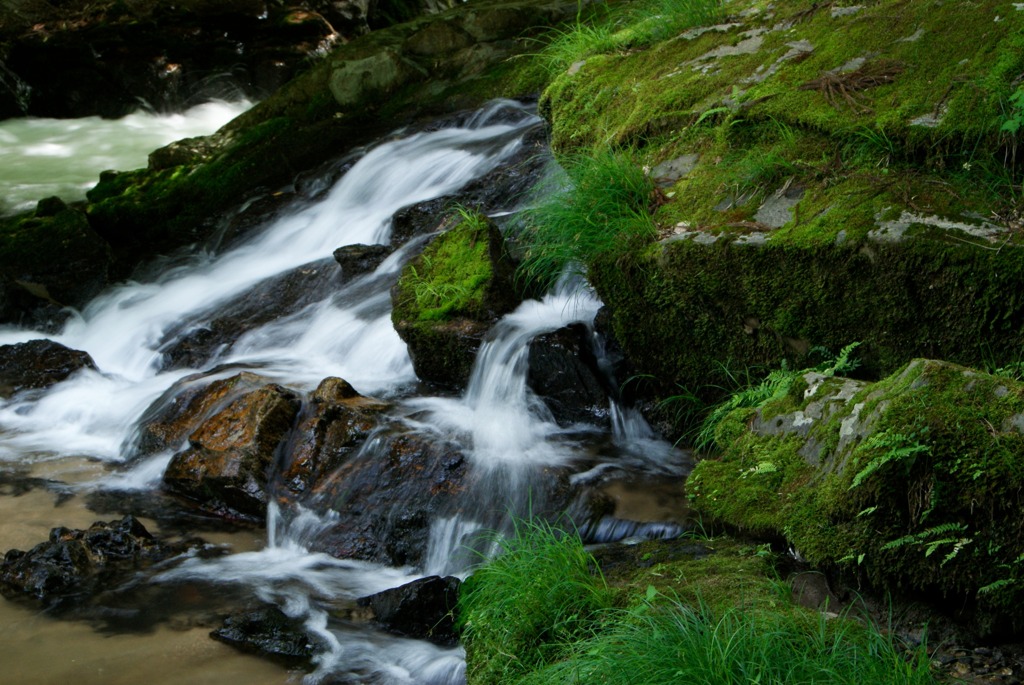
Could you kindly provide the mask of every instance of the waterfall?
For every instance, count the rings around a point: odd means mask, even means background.
[[[401,268],[422,245],[422,238],[397,249],[373,271],[312,293],[300,306],[270,318],[181,367],[167,363],[168,351],[187,336],[214,326],[225,307],[234,306],[274,279],[324,267],[334,248],[391,242],[391,218],[400,208],[455,192],[511,157],[540,120],[521,105],[501,100],[472,116],[462,126],[396,136],[369,149],[321,197],[304,199],[223,253],[201,252],[146,282],[126,283],[110,289],[72,317],[58,335],[11,328],[0,330],[0,345],[45,337],[91,354],[99,370],[86,370],[43,392],[21,394],[0,402],[0,464],[48,464],[52,475],[81,457],[113,466],[129,461],[132,434],[147,409],[195,382],[225,378],[247,369],[298,391],[310,391],[326,376],[342,377],[363,394],[392,398],[394,409],[390,419],[429,441],[449,445],[465,461],[468,474],[457,505],[426,522],[427,550],[421,564],[397,567],[329,556],[318,545],[338,523],[338,514],[314,495],[280,508],[275,500],[268,504],[266,544],[259,550],[191,556],[160,570],[150,581],[166,587],[193,584],[232,589],[271,605],[303,624],[320,646],[307,684],[325,681],[456,685],[465,681],[463,650],[385,634],[343,617],[357,598],[433,574],[466,576],[476,563],[494,553],[496,535],[508,529],[512,519],[567,505],[549,494],[579,484],[595,488],[605,476],[633,468],[643,472],[678,473],[678,453],[658,439],[635,410],[614,406],[614,434],[591,426],[561,426],[526,381],[530,340],[573,323],[591,324],[601,303],[582,281],[567,281],[540,300],[528,300],[498,322],[482,345],[465,392],[459,397],[421,395],[407,349],[391,325],[389,292]],[[110,487],[146,492],[155,488],[172,453],[164,451],[78,486],[80,490]],[[352,459],[378,459],[389,438],[385,429],[364,442]],[[608,520],[596,526],[600,539],[615,539],[628,525]],[[669,534],[669,527],[649,526],[651,535]]]

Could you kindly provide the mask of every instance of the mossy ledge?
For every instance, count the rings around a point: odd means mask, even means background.
[[[784,359],[797,365],[815,347],[836,351],[853,340],[862,341],[863,374],[879,379],[916,357],[942,358],[971,366],[1000,366],[1017,358],[1024,343],[1024,304],[1016,294],[1022,281],[1020,169],[1008,161],[1016,140],[1000,129],[1024,68],[1024,40],[1019,11],[1008,3],[989,0],[968,6],[951,0],[868,3],[848,7],[783,0],[773,3],[726,0],[722,24],[691,29],[665,39],[652,39],[652,18],[625,24],[615,36],[621,48],[586,56],[552,80],[540,100],[541,111],[550,121],[555,152],[575,158],[628,147],[658,185],[649,205],[659,234],[643,243],[587,256],[589,278],[610,310],[611,330],[657,400],[687,392],[713,402],[738,370],[776,368]]]
[[[942,597],[981,632],[1020,631],[1024,624],[1018,610],[1024,591],[1024,525],[1019,516],[1024,500],[1024,383],[939,361],[915,360],[888,378],[872,384],[811,373],[792,385],[788,394],[755,408],[735,410],[719,426],[715,436],[722,454],[700,461],[686,485],[695,510],[753,534],[785,540],[810,562],[821,567],[841,568],[879,588],[911,595]]]

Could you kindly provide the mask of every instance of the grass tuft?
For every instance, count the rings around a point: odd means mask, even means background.
[[[561,187],[561,192],[551,192],[551,181],[544,183],[537,193],[543,199],[533,208],[524,212],[524,226],[518,237],[524,254],[517,274],[531,285],[546,288],[551,286],[569,269],[584,273],[588,264],[598,255],[623,250],[634,243],[635,239],[648,239],[656,235],[656,227],[649,210],[654,184],[630,154],[605,151],[593,155],[569,158],[563,165],[564,173],[555,179],[554,184]]]
[[[687,683],[703,685],[745,685],[752,683],[786,685],[815,684],[933,684],[925,649],[909,653],[889,635],[842,617],[835,619],[803,611],[757,612],[729,609],[716,616],[705,604],[694,608],[675,601],[660,604],[645,603],[632,610],[620,613],[609,630],[576,647],[573,657],[539,671],[522,683],[602,683],[608,685]]]
[[[523,674],[561,658],[572,643],[591,634],[597,617],[611,607],[612,595],[589,552],[585,550],[579,536],[538,520],[516,521],[513,536],[499,538],[500,555],[475,572],[463,585],[459,600],[459,616],[467,651],[470,682],[500,683],[517,681]]]

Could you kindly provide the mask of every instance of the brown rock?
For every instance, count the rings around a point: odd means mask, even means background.
[[[301,403],[295,393],[275,384],[271,384],[240,397],[204,422],[189,438],[189,448],[175,455],[164,474],[164,485],[173,492],[196,502],[200,508],[230,518],[256,519],[265,515],[268,498],[267,485],[276,450],[289,432]]]
[[[285,453],[289,455],[281,475],[282,480],[294,493],[302,493],[324,479],[345,462],[380,422],[382,411],[388,407],[387,403],[360,395],[350,384],[339,378],[326,378],[315,390],[299,418],[292,442]]]

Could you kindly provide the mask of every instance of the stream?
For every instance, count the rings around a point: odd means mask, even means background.
[[[172,262],[153,280],[116,285],[70,318],[59,335],[9,328],[0,331],[0,345],[46,337],[92,356],[99,370],[85,369],[44,392],[18,394],[0,405],[0,549],[29,549],[57,525],[80,528],[119,516],[89,510],[89,496],[112,490],[143,500],[157,493],[174,449],[138,457],[134,451],[140,418],[183,388],[246,371],[300,393],[310,393],[326,376],[344,378],[361,394],[387,400],[391,422],[428,443],[446,444],[465,460],[467,473],[455,506],[428,522],[423,561],[400,566],[330,556],[321,544],[338,521],[330,499],[313,492],[268,505],[266,528],[207,526],[196,532],[220,551],[213,555],[188,555],[157,567],[143,579],[137,616],[115,631],[110,622],[62,621],[13,602],[0,601],[0,660],[11,683],[216,683],[220,685],[276,683],[464,683],[464,650],[389,634],[344,617],[357,598],[430,575],[465,576],[493,550],[493,534],[509,531],[512,519],[545,507],[545,487],[558,472],[574,490],[599,490],[615,504],[613,512],[579,521],[590,543],[678,534],[684,524],[680,478],[688,469],[687,455],[657,437],[636,410],[610,403],[607,425],[560,424],[526,381],[530,340],[577,322],[587,327],[599,358],[604,347],[591,326],[601,303],[583,282],[569,278],[541,299],[526,301],[493,328],[478,354],[467,389],[461,394],[436,394],[417,381],[406,345],[391,326],[390,290],[403,266],[423,246],[423,238],[412,238],[371,271],[339,284],[327,278],[295,305],[179,364],[168,364],[168,352],[217,325],[218,317],[269,283],[298,272],[319,270],[337,247],[390,243],[393,215],[401,208],[454,193],[510,159],[542,122],[525,105],[500,100],[445,129],[397,134],[363,151],[332,187],[308,195],[221,252],[202,251]],[[318,644],[309,674],[234,651],[208,638],[212,616],[254,597],[302,623]],[[371,435],[352,460],[382,459],[386,439]],[[21,206],[17,182],[0,178],[9,206]],[[142,518],[149,530],[160,530],[161,521]],[[42,181],[32,192],[52,193]],[[516,209],[511,197],[500,216]],[[0,141],[17,134],[0,128]]]

